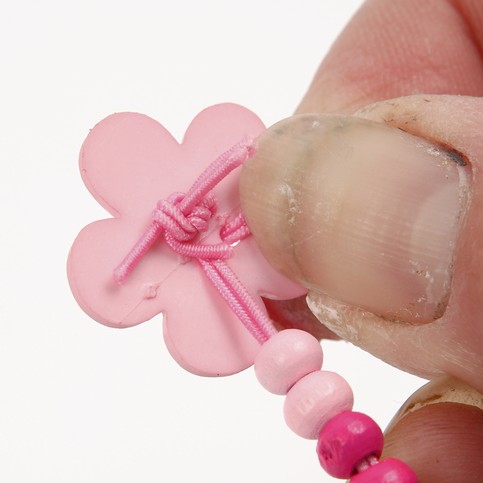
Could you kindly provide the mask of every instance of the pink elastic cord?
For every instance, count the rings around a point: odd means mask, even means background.
[[[241,213],[221,228],[220,235],[223,243],[207,245],[198,243],[189,243],[200,233],[207,230],[210,221],[216,211],[216,203],[210,192],[217,184],[254,154],[252,141],[244,140],[234,146],[214,161],[201,175],[186,194],[175,193],[166,200],[158,202],[151,224],[113,273],[116,284],[124,283],[139,261],[161,234],[172,250],[182,256],[197,259],[207,277],[224,299],[228,305],[257,341],[262,344],[276,331],[267,315],[254,300],[236,275],[224,261],[233,255],[233,246],[251,233]]]
[[[371,467],[379,463],[379,459],[374,455],[370,455],[357,464],[355,470],[356,474],[365,471]]]
[[[264,312],[247,291],[236,275],[225,262],[221,260],[207,261],[202,259],[198,259],[205,273],[214,286],[222,296],[230,307],[247,329],[258,342],[262,344],[277,332],[271,322]]]
[[[250,235],[250,231],[247,225],[242,213],[240,212],[234,220],[230,222],[225,224],[220,231],[220,235],[223,240],[231,245],[233,245],[237,243],[245,238]]]

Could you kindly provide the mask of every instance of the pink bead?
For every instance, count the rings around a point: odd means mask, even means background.
[[[353,476],[350,480],[351,483],[418,483],[417,477],[413,470],[407,465],[401,461],[393,458],[388,458],[371,467],[364,471]]]
[[[317,439],[320,429],[333,417],[340,412],[352,410],[353,401],[353,393],[348,383],[338,374],[327,371],[315,371],[302,378],[290,389],[286,397],[284,408],[284,414],[287,425],[298,435],[308,439]]]
[[[384,437],[380,428],[371,418],[364,414],[356,412],[347,411],[339,414],[326,423],[320,432],[317,447],[317,452],[320,463],[327,473],[337,478],[348,478],[356,472],[356,466],[367,457],[372,455],[377,457],[381,455],[384,443]]]
[[[323,354],[319,341],[307,332],[296,329],[288,329],[280,332],[271,337],[262,347],[255,360],[254,366],[256,375],[260,383],[264,388],[273,393],[283,395],[300,379],[309,373],[320,370],[322,366]]]

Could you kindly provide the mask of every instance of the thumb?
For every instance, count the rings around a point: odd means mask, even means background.
[[[311,309],[323,324],[340,336],[399,368],[428,378],[446,372],[483,391],[483,289],[481,278],[483,267],[483,135],[480,128],[483,121],[483,99],[453,96],[411,96],[382,102],[365,108],[355,116],[301,115],[279,122],[260,137],[257,155],[247,163],[241,178],[241,195],[244,212],[254,236],[268,260],[277,268],[309,289],[308,302]]]

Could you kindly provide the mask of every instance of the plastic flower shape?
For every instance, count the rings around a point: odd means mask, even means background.
[[[191,123],[180,145],[161,124],[146,116],[134,113],[122,113],[109,116],[94,127],[83,144],[80,155],[80,169],[84,181],[93,196],[114,217],[89,224],[80,232],[71,249],[68,262],[68,278],[75,298],[87,314],[99,322],[112,327],[131,327],[164,313],[164,337],[170,353],[181,366],[199,375],[225,375],[237,372],[252,364],[259,345],[209,281],[202,268],[203,262],[176,253],[163,237],[156,238],[129,275],[120,285],[112,275],[156,218],[168,199],[168,208],[183,198],[198,177],[215,159],[245,138],[255,138],[265,129],[259,118],[245,108],[232,104],[221,104],[202,111]],[[232,256],[224,262],[243,284],[247,292],[264,311],[261,296],[277,299],[289,299],[303,294],[304,290],[274,270],[263,257],[250,235],[231,248]],[[204,225],[191,244],[220,246],[223,242],[220,234],[239,213],[238,171],[234,171],[215,187],[191,213],[193,225]],[[207,262],[208,271],[213,265]]]

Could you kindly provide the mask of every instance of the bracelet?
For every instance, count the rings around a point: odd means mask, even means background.
[[[169,350],[178,363],[197,375],[229,375],[254,364],[256,376],[263,387],[274,394],[285,395],[284,415],[287,425],[300,437],[317,440],[316,452],[321,465],[328,474],[357,483],[375,482],[416,483],[418,478],[409,466],[394,458],[380,460],[384,442],[383,432],[369,416],[353,411],[353,393],[348,383],[337,373],[322,370],[323,352],[319,341],[307,332],[296,329],[276,330],[261,301],[260,293],[275,299],[289,299],[302,295],[305,290],[276,272],[263,257],[250,234],[239,204],[237,168],[256,153],[256,139],[266,128],[252,112],[233,104],[221,104],[202,111],[192,123],[180,146],[161,125],[146,116],[133,113],[115,114],[100,122],[88,135],[80,154],[81,174],[93,195],[114,217],[90,224],[80,232],[71,249],[68,262],[69,283],[80,306],[97,321],[113,327],[131,327],[164,312],[164,336]],[[190,182],[194,170],[201,173],[194,183]]]

